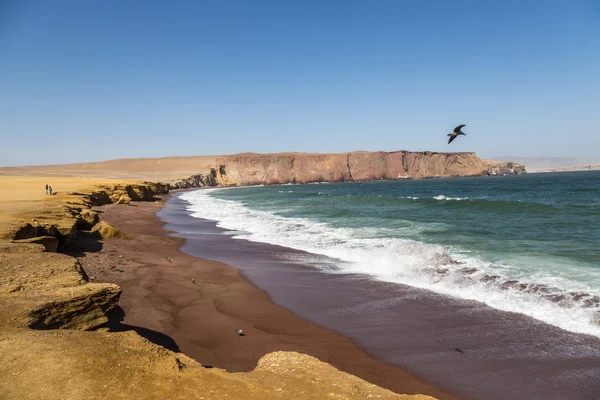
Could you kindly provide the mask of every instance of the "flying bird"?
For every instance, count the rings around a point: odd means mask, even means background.
[[[466,134],[460,130],[463,127],[467,125],[459,125],[454,129],[453,133],[448,134],[448,136],[450,136],[448,143],[449,145],[458,135],[462,135],[466,136]]]

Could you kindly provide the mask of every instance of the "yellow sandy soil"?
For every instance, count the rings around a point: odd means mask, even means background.
[[[164,181],[183,178],[205,171],[217,161],[215,156],[196,156],[192,157],[139,158],[135,159],[123,159],[89,163],[22,167],[0,167],[0,176],[33,176],[38,177],[45,176],[54,179],[58,177],[115,179],[124,180]]]
[[[0,237],[4,235],[13,226],[19,222],[28,222],[33,218],[45,215],[63,206],[69,199],[69,192],[90,192],[92,188],[98,185],[109,185],[123,182],[112,179],[102,178],[75,178],[39,176],[0,176]],[[45,184],[50,184],[56,194],[51,196],[45,194]]]

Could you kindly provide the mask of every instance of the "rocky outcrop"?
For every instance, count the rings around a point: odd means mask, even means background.
[[[42,304],[38,305],[30,311],[27,327],[34,329],[67,329],[92,330],[101,327],[108,321],[107,313],[116,307],[121,291],[117,285],[108,283],[104,284],[89,283],[81,286],[66,289],[58,290]]]
[[[58,241],[57,247],[60,251],[61,248],[75,240],[77,232],[76,219],[70,218],[63,214],[64,215],[52,216],[53,217],[50,223],[42,222],[33,224],[29,223],[23,224],[10,234],[8,238],[12,240],[21,240],[30,239],[42,236],[50,236],[55,237]],[[41,217],[39,221],[43,221]]]
[[[201,174],[197,174],[186,178],[176,180],[170,183],[171,189],[184,189],[196,187],[217,186],[216,181],[210,180],[209,175]]]
[[[128,204],[132,201],[153,201],[155,195],[168,194],[170,188],[169,184],[146,182],[139,184],[118,185],[106,186],[102,186],[92,193],[85,196],[85,203],[89,206],[99,206],[109,204]]]
[[[91,232],[96,234],[103,239],[112,238],[128,238],[128,235],[122,232],[110,224],[104,221],[101,221],[92,228]]]
[[[217,168],[212,166],[207,173],[200,173],[186,178],[175,180],[169,184],[171,189],[183,189],[195,187],[203,187],[226,186],[233,186],[237,184],[226,174],[226,165],[221,165]]]
[[[99,217],[98,212],[88,209],[83,209],[80,213],[77,222],[77,228],[84,230],[89,230],[95,225],[99,222]]]
[[[45,212],[30,223],[23,224],[9,233],[7,238],[14,241],[34,239],[43,236],[52,236],[58,240],[57,248],[58,252],[76,239],[78,229],[86,230],[91,229],[98,224],[99,218],[98,213],[90,209],[90,207],[111,204],[122,204],[126,205],[133,201],[154,201],[156,195],[169,193],[169,184],[145,182],[138,184],[121,184],[101,187],[89,194],[81,193],[69,193],[68,196],[73,200],[65,202],[64,208],[50,212]],[[96,229],[102,237],[126,237],[126,235],[113,228],[102,225]]]
[[[501,161],[489,160],[484,161],[489,165],[487,170],[489,175],[519,175],[527,173],[524,165],[512,162]]]
[[[59,328],[87,330],[97,328],[107,322],[106,313],[117,306],[121,290],[117,285],[89,283],[79,263],[75,258],[61,254],[42,252],[42,248],[25,252],[14,243],[14,247],[8,247],[0,259],[0,326],[25,327],[40,329],[54,329]]]

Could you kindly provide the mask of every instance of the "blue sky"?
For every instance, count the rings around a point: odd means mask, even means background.
[[[286,151],[337,152],[356,150],[474,151],[483,158],[504,155],[600,157],[600,2],[594,0],[546,1],[426,1],[379,0],[267,1],[20,1],[0,0],[0,166],[94,161],[127,157],[150,157]],[[447,135],[458,124],[466,124],[467,135],[447,145]]]

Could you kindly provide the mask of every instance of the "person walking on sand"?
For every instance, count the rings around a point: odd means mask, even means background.
[[[51,186],[49,186],[49,195],[52,195],[52,191],[53,191]]]
[[[45,187],[46,193],[47,196],[49,190],[49,186],[47,183]]]

